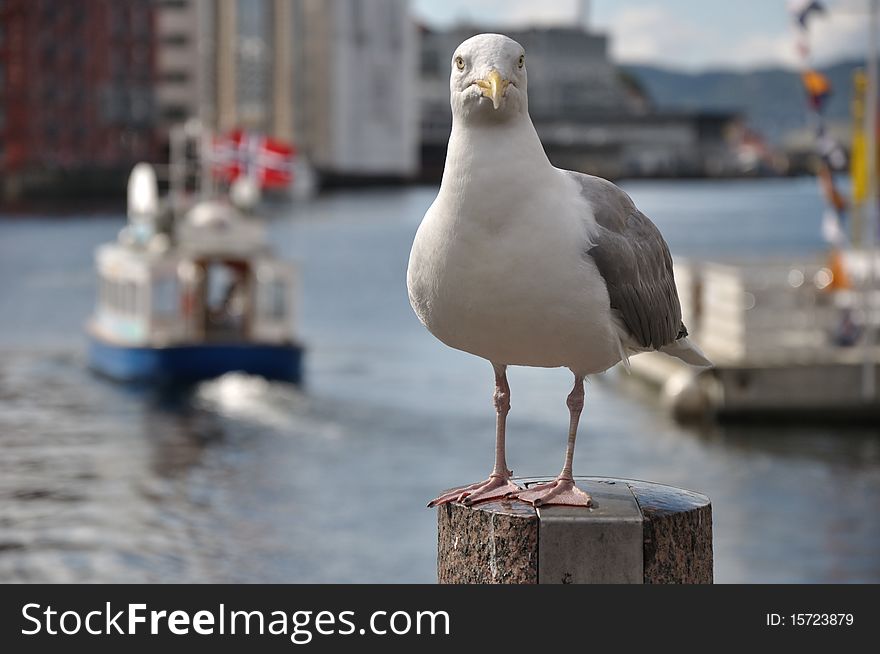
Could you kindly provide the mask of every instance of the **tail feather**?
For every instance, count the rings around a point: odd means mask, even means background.
[[[713,364],[700,349],[700,348],[685,336],[668,345],[661,347],[660,351],[666,354],[677,358],[691,365],[702,367],[712,367]]]

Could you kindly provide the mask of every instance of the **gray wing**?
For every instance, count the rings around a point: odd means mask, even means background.
[[[688,334],[681,321],[681,310],[673,275],[672,260],[667,244],[655,225],[637,209],[628,195],[609,181],[597,177],[571,172],[581,186],[583,195],[592,207],[598,228],[594,246],[589,251],[606,283],[612,308],[619,310],[626,327],[641,347],[657,349]]]

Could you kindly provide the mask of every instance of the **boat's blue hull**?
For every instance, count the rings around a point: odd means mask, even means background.
[[[191,383],[217,377],[229,372],[241,372],[262,376],[268,379],[299,383],[302,379],[303,347],[296,344],[275,345],[261,344],[205,344],[150,348],[121,346],[104,341],[90,334],[89,362],[92,369],[106,376],[123,381],[150,383]]]

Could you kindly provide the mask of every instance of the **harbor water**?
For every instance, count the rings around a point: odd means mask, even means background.
[[[484,478],[492,465],[494,425],[491,369],[486,362],[442,346],[419,325],[406,300],[405,272],[412,236],[436,191],[432,187],[338,192],[281,212],[268,227],[279,254],[299,262],[301,301],[296,323],[308,350],[303,388],[232,374],[182,393],[124,387],[93,376],[86,368],[83,326],[94,303],[93,249],[116,235],[125,217],[112,213],[0,216],[0,582],[434,582],[437,517],[424,503],[444,488]],[[612,370],[589,383],[574,473],[652,480],[701,491],[713,498],[716,574],[718,582],[880,582],[880,428],[808,425],[679,426],[653,396]],[[813,180],[634,182],[623,185],[665,234],[675,254],[708,257],[767,255],[798,258],[821,256],[821,203]],[[568,418],[565,402],[571,379],[566,370],[511,369],[512,405],[508,430],[508,462],[518,476],[554,475],[562,463]]]

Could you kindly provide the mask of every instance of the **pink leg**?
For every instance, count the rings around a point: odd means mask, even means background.
[[[448,491],[430,502],[428,508],[452,502],[459,502],[469,505],[501,498],[522,490],[511,481],[512,471],[508,470],[506,462],[505,443],[506,420],[510,407],[510,391],[506,376],[506,366],[493,364],[495,372],[495,382],[494,403],[496,410],[496,433],[495,464],[492,472],[487,480]]]
[[[559,475],[553,481],[535,486],[515,494],[514,497],[531,503],[535,506],[548,505],[561,505],[590,507],[592,503],[590,496],[575,485],[572,470],[575,444],[579,420],[584,404],[584,377],[576,376],[574,387],[567,399],[567,403],[570,413],[570,427],[564,465]]]

